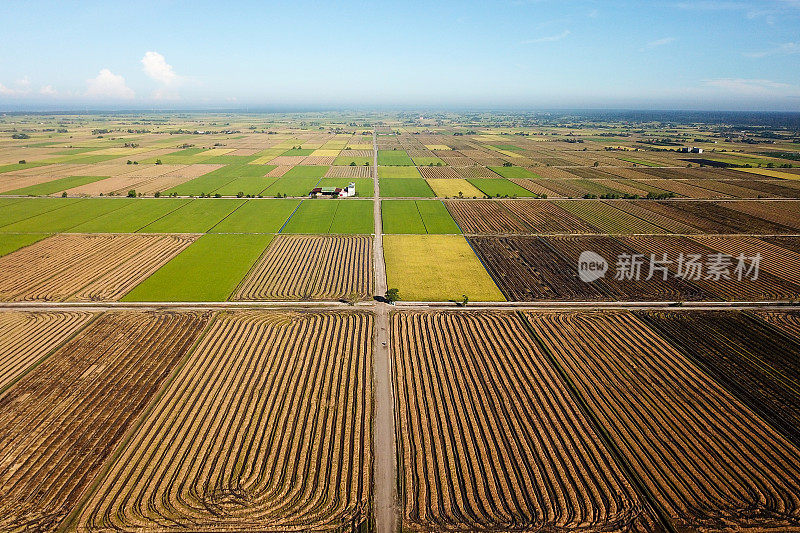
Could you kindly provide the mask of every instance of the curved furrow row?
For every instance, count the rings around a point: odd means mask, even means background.
[[[119,298],[195,240],[194,236],[141,235],[127,234],[94,235],[84,234],[62,234],[44,240],[0,258],[0,299],[19,301],[62,301],[72,297],[78,300],[113,300]]]
[[[31,365],[73,334],[95,315],[91,312],[75,311],[49,312],[28,312],[7,311],[0,313],[0,365],[0,391],[24,372]]]
[[[148,236],[144,239],[146,245],[143,251],[112,269],[108,270],[72,295],[68,300],[79,301],[111,301],[118,300],[134,287],[176,256],[196,240],[197,236],[178,235]],[[121,260],[115,258],[114,262]]]
[[[127,312],[104,314],[13,386],[0,400],[0,529],[27,528],[48,530],[57,528],[95,479],[106,460],[181,358],[191,346],[209,318],[207,314]]]
[[[235,529],[286,531],[351,529],[369,520],[371,510],[371,315],[356,313],[293,313],[242,311],[221,315],[143,423],[79,516],[77,530],[149,529],[221,531]]]
[[[526,334],[523,322],[515,315],[503,313],[425,313],[406,312],[393,314],[392,329],[398,401],[398,437],[402,466],[404,525],[411,529],[434,530],[539,530],[543,529],[646,530],[654,525],[651,516],[603,445],[534,341]]]
[[[691,278],[691,283],[700,288],[704,296],[715,295],[724,300],[750,301],[769,300],[784,300],[796,298],[798,294],[797,286],[782,279],[764,270],[760,271],[757,279],[748,278],[738,281],[732,271],[730,279],[706,279],[707,271],[704,270],[698,279]],[[634,237],[619,237],[619,241],[640,253],[662,257],[664,253],[672,263],[668,266],[672,277],[677,271],[677,264],[681,254],[687,261],[692,255],[699,256],[699,262],[705,265],[710,255],[716,251],[688,237],[660,237],[636,236]]]
[[[630,313],[529,313],[529,322],[605,427],[613,441],[676,527],[692,529],[700,528],[745,527],[759,528],[800,526],[800,457],[796,448]]]
[[[235,292],[232,299],[245,301],[283,299],[337,299],[347,297],[354,293],[360,298],[367,298],[372,292],[373,283],[371,263],[372,251],[372,239],[368,236],[334,236],[278,235]]]

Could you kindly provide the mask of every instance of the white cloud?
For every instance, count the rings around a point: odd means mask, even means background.
[[[676,40],[673,36],[660,39],[656,40],[647,43],[646,48],[653,48],[667,45],[672,43]]]
[[[39,94],[47,96],[53,96],[57,95],[57,91],[55,90],[53,86],[48,84],[41,87],[39,91]]]
[[[9,96],[22,96],[28,94],[30,91],[30,81],[27,75],[22,78],[15,81],[12,87],[7,86],[0,83],[0,95]]]
[[[152,51],[147,51],[141,61],[144,71],[148,77],[166,86],[174,85],[180,82],[180,77],[174,71],[172,66],[167,63],[163,55]]]
[[[567,37],[571,33],[570,30],[565,30],[557,35],[545,36],[533,39],[523,41],[519,44],[532,44],[559,41]]]
[[[776,55],[787,55],[800,54],[800,42],[787,42],[770,49],[761,51],[744,53],[744,56],[752,58],[761,58]]]
[[[800,87],[790,84],[763,79],[723,78],[703,80],[703,86],[719,89],[725,92],[739,95],[754,96],[795,96],[800,95]]]
[[[87,80],[87,89],[86,96],[94,97],[118,99],[132,99],[135,95],[134,91],[126,85],[124,78],[120,75],[115,75],[108,69],[102,69],[96,77]]]

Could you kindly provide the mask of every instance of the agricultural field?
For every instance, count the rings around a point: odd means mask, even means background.
[[[436,200],[383,200],[381,204],[383,229],[386,234],[435,234],[462,233],[441,202]]]
[[[434,186],[430,182],[422,179],[410,178],[395,178],[391,179],[380,179],[380,191],[382,197],[413,197],[420,198],[437,196],[441,196],[437,190],[432,190]]]
[[[800,221],[800,146],[796,116],[698,113],[422,112],[260,112],[0,113],[0,531],[168,531],[495,532],[798,531],[800,527]],[[314,187],[342,187],[354,182],[357,198],[310,198]]]
[[[403,528],[410,530],[579,530],[608,530],[619,531],[652,529],[656,523],[648,507],[603,445],[602,440],[536,342],[527,334],[522,318],[512,313],[444,313],[404,312],[394,314],[391,321],[397,394],[399,458]]]
[[[271,234],[205,234],[182,252],[155,272],[123,297],[123,301],[132,302],[167,301],[191,302],[206,301],[226,301],[245,275],[267,247],[273,238]]]
[[[282,233],[315,234],[369,234],[373,233],[372,202],[357,200],[337,200],[313,199],[303,201],[283,228]]]
[[[461,300],[465,294],[472,301],[503,301],[504,297],[473,252],[467,241],[460,235],[386,235],[384,239],[386,270],[389,286],[398,288],[402,299],[416,301],[433,301]]]
[[[162,385],[191,347],[210,318],[204,313],[136,312],[110,312],[95,320],[77,336],[21,378],[0,397],[0,440],[7,466],[0,473],[0,525],[4,530],[28,529],[46,531],[59,529],[99,476],[107,459],[111,456],[127,430],[133,426]],[[61,323],[62,328],[70,328],[70,322]]]
[[[197,237],[177,235],[144,235],[126,234],[112,235],[72,234],[60,234],[31,244],[13,253],[0,257],[0,301],[109,301],[118,300],[135,286],[172,259],[193,243]]]
[[[548,313],[526,312],[532,330],[551,359],[606,433],[609,446],[616,450],[626,466],[639,479],[646,494],[659,507],[662,521],[668,521],[678,530],[733,528],[754,529],[793,528],[800,516],[797,494],[800,489],[798,449],[790,442],[634,315],[624,312],[602,313]]]
[[[414,163],[405,150],[394,150],[378,150],[378,165],[383,166],[414,166]]]
[[[372,501],[371,390],[371,316],[361,313],[306,313],[235,311],[218,317],[196,349],[155,403],[75,519],[77,530],[118,529],[160,530],[166,528],[238,531],[358,530],[369,522]]]
[[[278,235],[255,264],[232,296],[231,300],[327,300],[348,298],[365,299],[373,293],[372,240],[367,236],[332,236]]]

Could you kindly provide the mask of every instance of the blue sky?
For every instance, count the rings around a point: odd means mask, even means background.
[[[653,108],[800,111],[800,0],[722,0],[635,2],[608,0],[542,0],[406,2],[158,2],[28,1],[6,0],[0,4],[0,109],[268,107],[365,107],[402,106],[500,108]]]

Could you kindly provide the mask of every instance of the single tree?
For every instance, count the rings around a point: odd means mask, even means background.
[[[385,295],[385,299],[389,304],[393,304],[400,299],[399,293],[399,289],[395,288],[391,288],[386,291]]]
[[[127,196],[130,198],[135,198],[136,196],[136,191],[132,189],[128,191]]]

